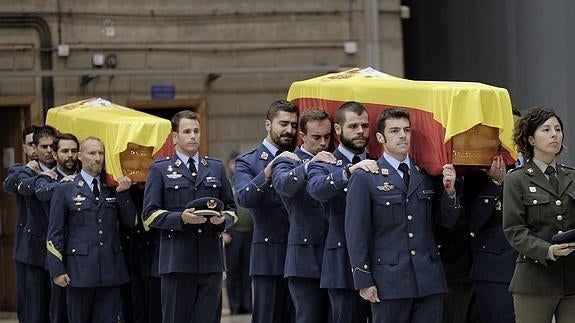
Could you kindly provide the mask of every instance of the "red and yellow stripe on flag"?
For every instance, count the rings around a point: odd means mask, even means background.
[[[510,97],[506,89],[472,82],[415,81],[394,77],[370,68],[364,69],[355,68],[347,71],[329,74],[291,84],[287,99],[297,104],[301,111],[311,107],[324,107],[333,117],[338,106],[347,101],[356,101],[365,105],[369,113],[371,128],[371,138],[368,148],[371,154],[378,156],[382,153],[382,148],[375,138],[377,115],[390,106],[406,108],[410,113],[412,125],[412,155],[417,163],[432,174],[440,174],[442,165],[452,160],[451,138],[468,130],[479,124],[497,128],[502,151],[508,153],[506,162],[511,163],[518,157],[512,144],[513,121]]]
[[[115,104],[100,98],[92,98],[48,109],[46,124],[51,125],[61,132],[74,134],[81,141],[87,137],[92,136],[98,137],[103,141],[105,148],[105,171],[115,179],[123,175],[120,159],[120,153],[126,150],[129,142],[146,147],[153,147],[152,158],[171,155],[173,151],[171,135],[171,121],[142,112]]]

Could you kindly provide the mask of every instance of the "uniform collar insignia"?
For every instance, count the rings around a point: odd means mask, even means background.
[[[502,203],[499,199],[496,203],[495,208],[495,210],[500,211],[502,210]]]
[[[267,152],[263,151],[260,156],[260,159],[265,160],[267,160],[269,156],[269,154]]]
[[[207,162],[206,159],[202,158],[201,160],[201,164],[205,166],[207,166]]]
[[[182,163],[183,162],[179,159],[177,160],[176,160],[174,164],[175,164],[176,167],[179,167]]]
[[[309,157],[308,159],[304,159],[303,158],[302,163],[304,163],[304,164],[310,161]]]
[[[387,175],[385,176],[389,175],[389,170],[386,168],[382,168],[381,170],[381,174],[383,175]]]
[[[172,166],[170,164],[167,169],[168,172],[172,172],[173,170]]]
[[[341,166],[342,164],[342,160],[337,160],[336,165],[337,166]]]
[[[82,187],[83,187],[84,183],[84,181],[80,180],[78,183],[79,186]]]
[[[530,185],[529,190],[531,193],[535,193],[537,191],[536,187],[532,186],[531,187]]]
[[[528,173],[532,174],[534,172],[533,168],[528,168],[527,171]]]
[[[416,165],[415,164],[415,169],[419,172],[420,171],[420,167]]]

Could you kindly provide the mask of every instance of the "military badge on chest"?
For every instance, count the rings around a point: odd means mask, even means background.
[[[169,165],[167,169],[168,173],[168,174],[165,175],[170,179],[177,179],[181,177],[183,175],[175,171],[171,165]],[[178,168],[181,163],[178,159],[175,163]]]
[[[394,185],[388,182],[384,182],[384,184],[380,186],[377,186],[377,189],[381,191],[385,191],[386,192],[391,190],[394,189]]]
[[[73,202],[74,201],[76,206],[81,206],[83,201],[87,198],[79,194],[77,196],[73,198]]]

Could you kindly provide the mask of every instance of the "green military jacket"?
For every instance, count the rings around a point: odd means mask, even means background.
[[[503,225],[505,236],[510,243],[519,253],[513,278],[510,287],[511,293],[547,296],[557,296],[575,294],[575,251],[566,257],[558,257],[555,261],[547,259],[551,238],[555,233],[575,228],[575,169],[558,164],[557,175],[559,183],[559,192],[555,192],[548,180],[534,162],[530,160],[524,166],[513,171],[506,176],[504,182],[503,205]]]

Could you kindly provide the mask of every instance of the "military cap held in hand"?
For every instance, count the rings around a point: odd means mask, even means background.
[[[194,208],[195,210],[193,213],[196,215],[203,216],[207,218],[214,216],[220,216],[222,211],[224,208],[224,203],[220,200],[216,198],[210,197],[204,197],[202,198],[196,199],[188,203],[185,207],[188,208]]]

